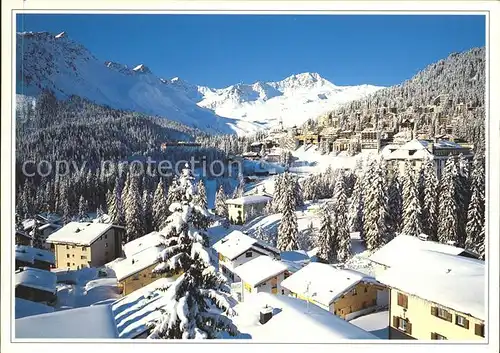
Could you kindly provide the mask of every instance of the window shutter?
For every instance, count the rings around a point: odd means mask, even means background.
[[[431,315],[436,316],[437,316],[437,307],[431,307]]]
[[[395,316],[393,316],[393,326],[394,328],[398,328],[399,326],[399,317]],[[476,331],[477,329],[477,324],[476,326]]]
[[[431,332],[431,339],[434,340],[436,339],[436,336],[434,332]]]
[[[410,322],[408,320],[407,323],[406,328],[407,326],[406,333],[408,333],[410,336],[412,332],[412,326]]]
[[[467,329],[469,329],[469,321],[468,320],[464,318],[464,327]]]
[[[408,296],[403,296],[403,302],[404,306],[403,304],[404,308],[406,308],[407,310],[408,306]]]
[[[480,324],[475,324],[475,334],[479,336],[484,337],[484,325]]]
[[[452,322],[452,314],[448,312],[447,313],[447,321]]]
[[[402,303],[402,297],[401,293],[398,293],[397,302],[398,306],[403,306]]]

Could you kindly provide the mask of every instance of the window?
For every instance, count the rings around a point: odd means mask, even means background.
[[[70,258],[70,254],[65,255],[68,257],[66,258]]]
[[[75,256],[73,253],[72,255],[73,259]]]
[[[432,333],[431,334],[431,339],[434,340],[446,340],[448,339],[444,336],[434,332]]]
[[[399,306],[403,307],[407,309],[408,307],[408,296],[398,292],[397,301],[398,306]]]
[[[393,327],[410,335],[411,335],[412,327],[411,323],[410,323],[408,318],[403,318],[395,316],[393,316]]]
[[[367,293],[368,291],[368,287],[364,287],[364,292]]]
[[[353,288],[352,293],[353,296],[357,295],[357,291],[356,288]]]
[[[107,242],[105,244],[105,248],[107,248],[109,246]]]
[[[431,307],[431,315],[435,316],[439,318],[447,321],[452,322],[452,314],[450,313],[446,310],[442,308],[435,307]]]
[[[69,262],[67,262],[67,267],[70,267],[71,266]]]
[[[75,264],[76,263],[72,263],[73,267]]]
[[[86,251],[86,247],[82,247],[82,251]]]
[[[252,253],[253,252],[249,251],[245,253],[245,257],[247,258],[251,258],[252,257]]]
[[[484,324],[475,324],[475,335],[483,337],[485,337],[484,330]]]
[[[107,234],[105,234],[104,237],[104,239],[107,239]]]
[[[465,317],[458,315],[456,315],[456,319],[455,321],[456,325],[463,327],[467,329],[469,328],[469,322]]]
[[[105,251],[105,256],[108,256],[108,251]]]
[[[283,296],[284,294],[285,296],[285,293],[283,289],[281,291]]]
[[[87,258],[87,257],[82,255],[81,258],[81,260],[86,260]]]
[[[133,280],[139,280],[139,275],[137,274],[133,276]]]
[[[70,249],[69,245],[66,245],[66,249]]]

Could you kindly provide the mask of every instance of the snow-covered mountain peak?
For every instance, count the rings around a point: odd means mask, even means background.
[[[335,88],[334,84],[323,78],[317,73],[305,72],[306,73],[295,74],[288,77],[280,81],[276,82],[271,82],[268,84],[282,92],[290,92],[299,90],[300,91],[315,89],[326,87],[326,88],[331,89]]]
[[[134,68],[133,69],[134,72],[141,73],[151,73],[151,71],[148,67],[143,64],[139,64]]]

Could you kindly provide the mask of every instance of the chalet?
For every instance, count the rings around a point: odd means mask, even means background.
[[[125,228],[111,224],[87,222],[70,222],[47,238],[48,243],[53,244],[55,255],[57,268],[78,269],[89,267],[99,267],[121,256],[121,243]]]
[[[262,214],[263,211],[266,206],[272,199],[272,197],[267,195],[251,195],[247,196],[243,196],[239,198],[226,200],[226,204],[228,205],[229,220],[234,224],[244,224],[246,221]]]
[[[53,253],[49,251],[35,248],[28,246],[16,245],[15,250],[15,268],[18,269],[24,267],[31,267],[40,269],[48,271],[55,266],[55,257]]]
[[[306,300],[325,309],[342,318],[348,320],[377,309],[377,297],[379,291],[385,291],[385,288],[372,277],[353,270],[343,269],[338,269],[328,264],[314,262],[309,264],[281,282],[281,286],[289,291],[291,295],[300,299]]]
[[[161,277],[177,277],[177,274],[156,274],[153,270],[160,264],[159,256],[164,248],[161,244],[163,238],[159,232],[152,232],[144,236],[136,239],[123,245],[123,251],[126,258],[118,258],[104,266],[113,271],[117,279],[119,287],[123,294],[127,295],[139,289],[148,285]]]
[[[15,297],[35,302],[42,303],[52,306],[54,306],[57,300],[56,291],[56,275],[48,271],[27,267],[19,268],[15,273]]]
[[[377,130],[373,128],[367,128],[362,131],[361,132],[361,141],[360,139],[361,147],[361,152],[368,151],[374,151],[378,152],[380,150],[381,144],[381,131]]]
[[[476,259],[427,250],[422,250],[406,256],[404,260],[377,275],[377,280],[387,286],[390,290],[389,318],[389,339],[454,340],[484,340],[486,334],[485,325],[486,314],[485,307],[485,262]]]
[[[280,259],[280,251],[263,242],[258,240],[243,233],[235,230],[230,233],[212,246],[213,249],[217,254],[219,270],[232,282],[240,282],[241,280],[238,275],[234,272],[235,268],[259,256],[269,256],[275,259]]]
[[[273,294],[279,294],[283,295],[288,294],[288,290],[282,287],[281,286],[281,282],[290,274],[288,271],[288,266],[279,260],[268,256],[259,256],[233,269],[235,274],[241,279],[241,291],[238,293],[239,301],[244,301],[246,297],[262,292],[265,292]]]

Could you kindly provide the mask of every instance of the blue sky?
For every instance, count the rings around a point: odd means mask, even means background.
[[[123,15],[18,15],[17,31],[48,31],[56,33],[64,31],[73,39],[82,43],[99,59],[115,61],[132,66],[144,63],[158,76],[168,78],[178,76],[192,83],[219,88],[240,82],[251,83],[257,81],[276,81],[295,73],[316,72],[337,85],[372,84],[386,86],[397,84],[411,77],[426,66],[455,52],[485,45],[485,17],[468,15],[297,15]]]

